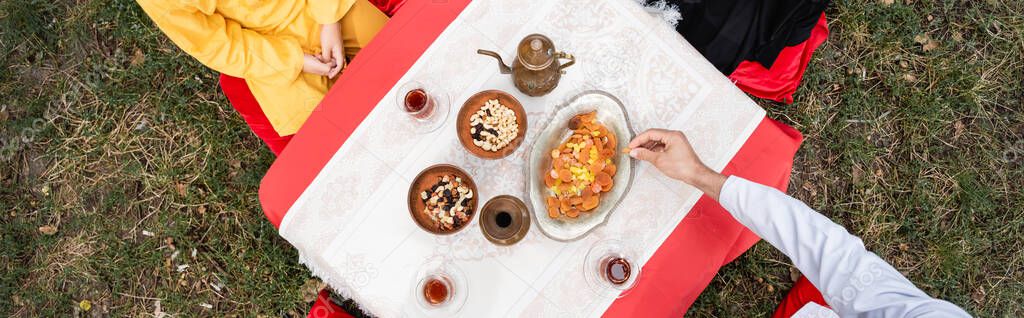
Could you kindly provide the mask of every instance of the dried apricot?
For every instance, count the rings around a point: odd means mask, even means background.
[[[575,193],[574,189],[573,191],[571,183],[564,183],[559,186],[559,192],[563,194],[563,195],[569,193]]]
[[[554,177],[553,178],[551,173],[547,173],[549,174],[545,174],[544,179],[545,185],[550,188],[550,187],[555,186],[555,181],[558,179]]]
[[[592,164],[588,165],[588,169],[590,173],[595,175],[605,170],[606,168],[606,164],[601,160],[597,160]]]
[[[610,186],[612,184],[613,180],[611,176],[603,172],[597,174],[595,178],[595,182],[602,185],[602,187]]]
[[[560,215],[559,208],[555,206],[549,206],[547,209],[549,214],[548,214],[550,218],[556,218],[560,217]]]
[[[565,215],[571,218],[576,218],[580,215],[579,214],[580,211],[574,207],[570,207],[566,212],[565,210]]]
[[[554,197],[550,195],[547,199],[547,208],[549,215],[549,217],[554,218],[556,218],[560,216],[559,208],[559,204],[558,200]]]
[[[592,122],[596,120],[596,111],[592,111],[590,112],[578,115],[580,117],[581,121],[587,123]]]
[[[566,169],[562,168],[563,169],[557,170],[557,174],[559,178],[560,179],[564,182],[571,182],[572,180],[572,175],[570,171]]]
[[[600,197],[596,195],[594,195],[583,201],[581,206],[583,211],[588,211],[592,210],[598,206],[600,201]]]
[[[606,145],[605,143],[606,148],[615,149],[617,148],[617,139],[615,135],[616,134],[609,133],[608,134],[607,129],[601,133],[607,138]]]
[[[590,197],[595,195],[595,193],[590,188],[586,188],[581,191],[581,197],[585,200]]]
[[[615,175],[615,174],[617,170],[617,166],[613,163],[608,163],[610,164],[605,165],[603,170],[604,172],[605,173],[609,175]]]

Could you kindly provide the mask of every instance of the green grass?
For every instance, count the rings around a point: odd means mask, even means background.
[[[263,217],[256,198],[259,180],[274,158],[247,129],[219,92],[215,74],[184,54],[157,31],[132,0],[4,0],[0,5],[0,157],[0,315],[20,317],[81,315],[146,316],[159,312],[184,316],[277,316],[302,313],[316,283],[297,261],[296,254]],[[797,155],[790,192],[862,237],[869,248],[901,270],[930,295],[947,299],[982,317],[1024,316],[1024,194],[1024,20],[1024,3],[1008,0],[970,1],[836,1],[828,11],[832,33],[817,54],[792,105],[762,104],[772,115],[802,131],[807,139]],[[724,269],[689,312],[695,316],[768,316],[783,297],[793,278],[789,259],[762,242]],[[914,38],[924,33],[938,45],[927,51]],[[88,314],[77,310],[82,299],[93,304]],[[51,236],[39,229],[47,225],[57,229]]]

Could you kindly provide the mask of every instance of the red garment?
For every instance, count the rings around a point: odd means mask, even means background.
[[[793,102],[793,95],[797,89],[814,51],[825,41],[829,33],[824,12],[807,40],[802,43],[784,48],[776,59],[771,69],[767,69],[758,62],[748,61],[743,61],[729,77],[742,90],[752,95],[789,104]]]
[[[377,7],[389,17],[393,16],[404,4],[407,0],[368,0]]]
[[[831,308],[825,301],[821,293],[802,275],[789,292],[784,300],[777,308],[772,318],[786,318],[790,317],[808,303],[813,302],[826,307]]]
[[[246,122],[252,131],[260,138],[276,156],[286,147],[292,136],[280,136],[274,129],[247,85],[244,79],[221,74],[220,79],[221,88],[232,106]]]
[[[348,313],[342,308],[330,300],[329,290],[323,288],[319,293],[315,302],[308,313],[307,318],[353,318],[353,316]]]

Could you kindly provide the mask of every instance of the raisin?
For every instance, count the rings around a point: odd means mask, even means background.
[[[471,134],[475,141],[476,140],[482,140],[481,135],[482,131],[484,130],[482,124],[477,124],[473,127],[475,130],[475,132]]]

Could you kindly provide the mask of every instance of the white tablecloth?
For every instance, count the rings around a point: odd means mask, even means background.
[[[761,121],[765,113],[666,24],[648,14],[633,0],[474,0],[405,75],[402,81],[419,80],[453,96],[450,116],[442,128],[428,135],[414,133],[395,104],[395,87],[356,130],[286,214],[280,228],[281,235],[299,250],[301,259],[318,276],[376,316],[421,316],[413,297],[417,270],[429,259],[449,259],[463,269],[470,289],[461,317],[524,316],[597,316],[604,312],[617,296],[613,291],[599,295],[588,292],[582,269],[585,252],[596,242],[609,238],[625,239],[642,247],[641,264],[647,261],[700,197],[698,190],[660,175],[647,164],[640,164],[633,186],[607,224],[577,242],[566,243],[549,240],[534,225],[524,240],[510,247],[495,246],[482,236],[477,219],[457,235],[434,236],[416,227],[405,205],[409,182],[424,168],[439,163],[450,163],[465,169],[478,183],[480,204],[497,195],[510,194],[525,199],[527,151],[555,106],[580,92],[595,89],[607,91],[624,102],[635,130],[664,127],[685,131],[700,156],[714,169],[722,170]],[[462,148],[455,133],[454,117],[463,101],[477,91],[499,88],[519,98],[528,113],[529,128],[526,141],[515,153],[501,160],[487,161],[475,157]],[[478,48],[500,51],[509,61],[519,40],[531,33],[545,34],[553,40],[557,48],[576,55],[578,64],[569,68],[558,89],[544,97],[528,97],[515,90],[509,76],[498,74],[495,59],[475,54]]]

